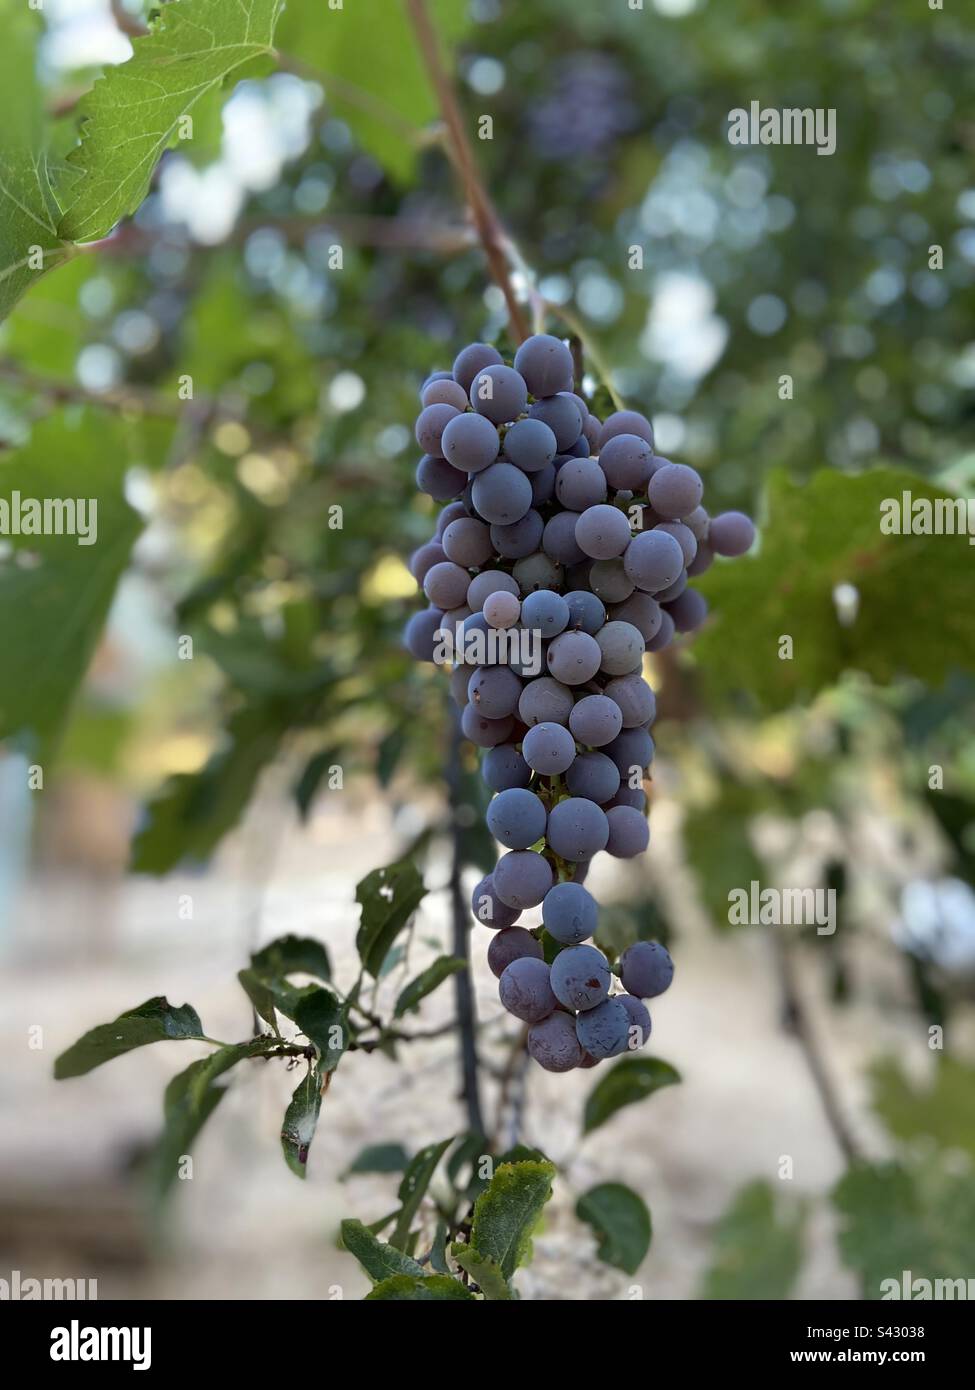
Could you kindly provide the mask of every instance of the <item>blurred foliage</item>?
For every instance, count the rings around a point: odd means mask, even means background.
[[[806,1207],[789,1203],[776,1193],[771,1183],[758,1180],[741,1189],[715,1229],[713,1262],[704,1279],[700,1297],[708,1299],[778,1300],[787,1297],[793,1290],[801,1268]]]

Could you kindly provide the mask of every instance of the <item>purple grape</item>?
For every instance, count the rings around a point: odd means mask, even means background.
[[[587,861],[607,846],[609,835],[606,815],[596,803],[582,798],[570,797],[555,805],[549,814],[546,835],[548,845],[560,857],[571,862]]]
[[[518,718],[529,727],[545,723],[567,725],[574,703],[574,698],[571,689],[549,676],[543,676],[531,681],[522,688],[518,706]]]
[[[526,595],[541,589],[556,589],[561,586],[562,568],[541,551],[530,555],[514,562],[512,573],[519,586],[520,593]]]
[[[413,614],[405,626],[403,637],[404,644],[416,661],[433,662],[435,649],[438,643],[438,633],[443,616],[440,609],[432,607]]]
[[[564,565],[575,565],[585,557],[575,538],[576,519],[579,514],[571,511],[561,511],[555,513],[545,525],[543,534],[542,547],[545,553],[558,563]]]
[[[618,858],[633,858],[645,851],[649,843],[649,828],[645,816],[630,806],[615,806],[605,813],[609,829],[608,839],[605,848],[611,856]]]
[[[474,614],[481,611],[486,600],[498,592],[508,592],[517,598],[519,594],[518,584],[507,574],[499,570],[487,570],[470,579],[466,594],[466,601]]]
[[[512,463],[498,462],[474,476],[472,496],[478,514],[487,522],[508,525],[520,520],[531,509],[532,489],[526,475]]]
[[[539,507],[550,501],[554,495],[557,472],[553,463],[547,465],[542,469],[528,475],[532,488],[533,506]]]
[[[415,429],[416,440],[426,455],[433,457],[443,457],[442,436],[447,424],[459,415],[458,410],[452,406],[440,403],[424,407],[417,419]]]
[[[603,805],[606,812],[616,806],[628,806],[639,810],[642,814],[646,814],[647,798],[642,788],[634,788],[624,785],[620,785],[618,790],[614,796]]]
[[[495,891],[502,902],[521,910],[540,904],[552,885],[552,870],[547,860],[530,850],[511,850],[499,859],[493,873]]]
[[[696,630],[703,624],[708,612],[707,601],[696,590],[688,589],[667,605],[667,611],[671,617],[678,632],[684,633]]]
[[[604,694],[585,696],[576,703],[570,714],[569,728],[577,742],[591,748],[598,748],[613,741],[622,729],[622,712],[613,699]]]
[[[478,747],[490,748],[505,742],[509,739],[514,727],[514,722],[511,716],[499,719],[491,719],[482,715],[472,703],[464,707],[461,717],[461,725],[464,736]]]
[[[606,500],[607,486],[605,475],[595,459],[583,458],[569,458],[558,471],[555,486],[556,496],[565,508],[580,513]]]
[[[673,583],[684,569],[683,552],[674,537],[655,529],[637,534],[631,541],[623,557],[624,568],[636,587],[648,593],[655,593]]]
[[[627,1047],[629,1051],[634,1051],[644,1046],[649,1039],[652,1029],[651,1016],[642,1001],[631,994],[624,994],[616,996],[628,1014],[630,1024]],[[493,938],[492,945],[497,938]]]
[[[542,722],[529,729],[522,742],[522,752],[526,761],[533,770],[544,776],[556,776],[566,771],[573,761],[576,751],[574,739],[565,726],[550,722]]]
[[[578,1041],[584,1050],[597,1061],[622,1054],[628,1048],[630,1021],[629,1013],[616,996],[604,1000],[594,1008],[581,1012],[576,1018],[576,1029]]]
[[[666,519],[678,519],[693,511],[700,504],[703,493],[703,484],[698,472],[685,465],[667,462],[656,468],[648,485],[648,501],[657,513]]]
[[[518,597],[505,590],[495,590],[484,602],[482,611],[486,622],[491,628],[504,629],[514,626],[519,621],[521,605]]]
[[[505,1009],[524,1022],[537,1023],[554,1011],[557,1001],[550,985],[550,967],[543,961],[528,956],[517,959],[507,966],[499,980],[499,996]]]
[[[517,419],[527,408],[527,388],[521,375],[510,367],[501,364],[486,367],[474,378],[469,393],[470,401],[476,412],[496,425]]]
[[[711,518],[708,534],[708,543],[712,551],[720,556],[735,557],[745,554],[751,547],[755,538],[755,526],[747,515],[738,511],[729,511]]]
[[[706,572],[712,565],[714,561],[714,552],[709,544],[702,542],[698,546],[697,554],[687,569],[687,573],[690,578],[696,577]]]
[[[658,942],[638,941],[624,951],[620,959],[620,977],[625,989],[632,995],[642,998],[656,997],[669,989],[674,973],[673,961],[667,949]]]
[[[489,874],[478,883],[472,895],[472,912],[479,922],[493,930],[502,930],[510,927],[517,921],[521,911],[504,904],[497,894],[494,883],[493,875]]]
[[[653,471],[651,447],[646,440],[636,435],[621,434],[610,437],[599,453],[599,462],[611,487],[617,491],[626,490],[636,494],[644,493]]]
[[[445,611],[461,606],[465,601],[470,581],[470,577],[466,569],[450,561],[444,561],[433,565],[424,578],[423,585],[424,592],[433,605]]]
[[[469,700],[479,714],[490,720],[501,720],[515,713],[522,690],[522,682],[515,673],[505,666],[478,667],[470,677],[468,688]]]
[[[582,431],[583,417],[582,412],[574,396],[563,391],[548,397],[538,399],[530,408],[529,414],[531,418],[540,419],[553,431],[560,452],[565,450],[575,443]]]
[[[451,522],[443,534],[443,548],[447,558],[457,564],[469,569],[479,568],[488,560],[493,557],[494,549],[489,528],[484,522],[468,517]]]
[[[691,531],[699,545],[707,540],[710,520],[707,510],[703,506],[699,506],[683,518],[683,524],[687,526]]]
[[[435,564],[443,562],[448,558],[442,545],[436,541],[430,541],[420,547],[411,555],[409,563],[410,572],[421,587],[428,572]]]
[[[579,754],[570,766],[565,775],[567,789],[572,796],[584,798],[605,806],[618,794],[620,787],[620,773],[612,759],[600,752],[590,751]]]
[[[522,604],[522,624],[526,629],[539,631],[544,639],[556,636],[566,628],[569,618],[568,606],[564,598],[548,590],[538,590],[527,595]]]
[[[611,414],[602,425],[599,443],[601,452],[610,440],[620,435],[633,435],[644,440],[653,448],[653,429],[648,419],[638,412],[623,410]]]
[[[452,372],[454,378],[463,388],[465,392],[469,392],[475,377],[485,368],[492,365],[501,365],[503,360],[499,352],[492,345],[481,343],[474,343],[462,350],[454,360]]]
[[[448,404],[458,411],[464,411],[468,405],[467,395],[463,388],[449,377],[443,378],[438,378],[425,384],[420,397],[422,406],[426,407],[435,404]]]
[[[599,504],[588,507],[576,520],[575,535],[579,547],[585,555],[597,560],[607,560],[622,556],[630,543],[631,537],[630,523],[625,513],[608,504]]]
[[[515,788],[499,793],[490,803],[486,817],[488,828],[495,839],[508,848],[518,850],[527,849],[545,836],[546,820],[546,810],[540,798],[532,792],[524,789]]]
[[[638,629],[631,624],[620,620],[614,620],[604,625],[595,638],[601,653],[601,670],[612,676],[625,675],[640,669],[645,648],[644,641]]]
[[[475,474],[489,467],[498,457],[500,442],[496,428],[481,415],[468,412],[456,416],[447,423],[442,433],[441,446],[443,455],[455,468],[468,474]]]
[[[531,777],[531,770],[519,751],[513,744],[508,743],[495,746],[485,751],[481,765],[482,778],[491,791],[499,792],[515,787],[528,787]]]
[[[503,558],[517,560],[536,553],[542,540],[544,528],[543,520],[537,511],[530,509],[519,521],[505,525],[494,524],[490,528],[490,536],[493,546]]]
[[[561,634],[550,643],[546,656],[549,672],[562,683],[571,686],[583,684],[592,679],[600,668],[602,660],[602,652],[596,639],[583,631],[568,631]]]
[[[655,596],[658,603],[664,605],[671,603],[683,594],[687,587],[688,581],[687,571],[683,570],[674,583],[659,591]]]
[[[589,583],[594,593],[606,604],[615,604],[625,601],[634,591],[634,584],[627,574],[620,558],[593,561],[589,573]]]
[[[616,765],[623,781],[628,783],[631,771],[641,772],[651,764],[654,754],[654,745],[652,737],[643,728],[627,728],[620,735],[603,749]]]
[[[594,935],[598,924],[598,910],[595,900],[581,884],[569,881],[557,884],[549,891],[542,903],[542,917],[545,928],[554,939],[563,945],[574,946]]]
[[[632,728],[647,725],[653,722],[656,712],[656,704],[653,690],[637,672],[612,679],[608,682],[604,690],[604,695],[616,703],[619,708],[623,727]]]
[[[612,979],[606,956],[593,945],[574,945],[565,948],[553,960],[550,975],[550,986],[558,1001],[569,1008],[583,1011],[593,1009],[607,998]]]
[[[568,347],[559,339],[547,334],[536,334],[529,338],[518,348],[514,360],[515,369],[522,375],[531,394],[536,398],[549,397],[563,391],[571,391],[574,369],[572,355]]]
[[[455,468],[444,459],[431,456],[427,453],[420,461],[417,467],[415,478],[417,487],[438,502],[449,501],[459,496],[464,490],[467,484],[467,476]]]
[[[656,652],[666,647],[674,637],[675,626],[670,614],[662,610],[660,627],[654,637],[647,642],[647,652]]]
[[[599,597],[586,590],[574,590],[564,596],[569,609],[569,629],[580,630],[593,636],[602,626],[606,620],[606,610]]]
[[[462,501],[451,501],[443,508],[438,517],[436,531],[436,539],[441,541],[445,530],[452,521],[459,519],[468,515]]]
[[[655,529],[671,535],[677,541],[681,548],[685,567],[694,561],[697,551],[697,542],[692,531],[682,521],[663,521]]]
[[[555,435],[542,420],[527,418],[517,422],[509,428],[505,436],[504,445],[505,456],[525,472],[533,473],[543,469],[554,460],[557,450]]]
[[[611,619],[626,621],[638,629],[645,642],[649,643],[659,630],[662,622],[662,614],[658,601],[650,595],[641,591],[636,591],[627,599],[611,608],[610,615]]]
[[[527,1049],[532,1058],[547,1071],[564,1073],[580,1065],[583,1053],[577,1037],[574,1018],[562,1011],[555,1011],[530,1027],[527,1038]]]
[[[497,932],[490,940],[487,952],[487,963],[495,977],[499,978],[513,961],[525,958],[542,959],[544,954],[542,943],[524,928],[513,926]]]

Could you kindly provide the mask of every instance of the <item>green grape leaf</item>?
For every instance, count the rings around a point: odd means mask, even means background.
[[[123,496],[124,468],[135,463],[132,431],[121,422],[89,411],[79,415],[58,414],[36,424],[27,443],[0,460],[0,514],[10,523],[2,528],[13,551],[0,559],[0,741],[17,737],[33,761],[43,761],[54,749],[74,697],[91,660],[119,580],[143,523]],[[33,524],[34,502],[49,505],[51,523],[61,520],[62,534],[11,534],[15,515],[22,527]]]
[[[608,1181],[591,1188],[578,1199],[576,1206],[576,1216],[592,1226],[598,1241],[598,1255],[601,1260],[630,1274],[635,1274],[646,1255],[651,1242],[652,1230],[650,1213],[641,1197],[624,1184]]]
[[[940,684],[952,668],[975,666],[975,605],[945,601],[945,593],[964,593],[970,580],[972,555],[967,536],[888,535],[881,532],[881,503],[909,492],[915,500],[948,496],[912,472],[881,467],[856,476],[825,469],[799,484],[780,471],[769,477],[767,521],[762,529],[760,552],[716,566],[698,581],[714,615],[694,646],[706,682],[715,692],[747,691],[764,711],[779,711],[834,684],[847,669],[862,672],[881,685],[907,673],[934,687]],[[853,585],[860,597],[856,618],[846,627],[839,621],[832,593],[841,584]],[[779,640],[785,634],[793,639],[792,659],[779,659]]]
[[[405,1301],[447,1301],[474,1300],[474,1295],[456,1279],[440,1274],[421,1276],[401,1274],[390,1277],[377,1284],[366,1296],[366,1300]]]
[[[202,1040],[203,1027],[198,1015],[190,1005],[173,1006],[162,996],[148,1000],[109,1023],[95,1027],[59,1056],[54,1063],[54,1079],[66,1079],[82,1075],[107,1062],[136,1048],[160,1041],[175,1040]]]
[[[133,40],[133,55],[127,62],[107,69],[80,103],[81,143],[67,156],[70,170],[81,173],[70,184],[70,199],[57,229],[63,238],[84,243],[105,236],[123,217],[135,211],[146,195],[156,163],[180,132],[180,125],[198,101],[226,81],[236,71],[260,56],[273,54],[272,38],[284,0],[177,0],[160,8],[149,35]]]
[[[549,1162],[524,1161],[498,1166],[488,1187],[478,1198],[475,1204],[470,1243],[480,1254],[495,1261],[505,1278],[510,1278],[518,1267],[529,1258],[531,1247],[531,1235],[538,1223],[544,1206],[551,1195],[556,1168]]]
[[[408,859],[373,871],[357,885],[356,898],[362,909],[356,944],[363,967],[374,976],[378,976],[384,960],[398,933],[407,923],[427,891],[413,862]]]
[[[360,1221],[349,1219],[341,1222],[342,1242],[346,1250],[353,1255],[375,1283],[396,1275],[424,1276],[422,1265],[396,1248],[381,1241]]]
[[[366,1146],[358,1154],[342,1175],[343,1179],[355,1174],[374,1173],[388,1174],[393,1173],[402,1173],[409,1164],[409,1155],[401,1144],[394,1142],[390,1143]]]
[[[438,105],[404,5],[386,0],[347,0],[340,10],[325,4],[312,5],[288,4],[277,35],[279,48],[320,71],[329,106],[341,112],[364,149],[374,156],[388,173],[403,183],[411,177],[420,143],[421,128],[438,116]],[[468,0],[427,0],[444,63],[470,25]]]
[[[410,1162],[399,1185],[398,1194],[401,1206],[390,1244],[404,1250],[409,1234],[410,1226],[441,1159],[453,1140],[452,1136],[448,1139],[427,1146],[419,1151]]]
[[[320,1066],[316,1065],[311,1067],[294,1092],[285,1114],[281,1134],[282,1149],[287,1166],[300,1178],[306,1178],[308,1155],[318,1122],[323,1096],[324,1073]]]
[[[896,1060],[888,1059],[875,1064],[871,1072],[873,1106],[895,1138],[906,1142],[922,1136],[933,1139],[942,1148],[963,1150],[975,1159],[975,1070],[957,1058],[946,1055],[937,1058],[932,1084],[919,1087],[913,1086]]]
[[[493,1259],[483,1255],[472,1246],[460,1243],[456,1243],[451,1246],[450,1254],[457,1264],[466,1271],[488,1301],[510,1301],[514,1295],[497,1262]]]
[[[584,1134],[590,1133],[603,1124],[622,1107],[644,1099],[664,1087],[680,1083],[681,1078],[675,1068],[660,1059],[652,1058],[630,1058],[618,1061],[595,1085],[587,1098],[584,1110]]]
[[[325,945],[317,939],[293,934],[289,934],[276,939],[251,956],[251,969],[264,978],[278,979],[293,973],[301,973],[310,975],[327,982],[331,977],[330,959]]]
[[[419,975],[407,984],[400,994],[395,1005],[394,1016],[398,1018],[409,1011],[417,1009],[421,1001],[450,976],[465,969],[467,962],[462,958],[443,955],[439,957]]]
[[[801,1204],[794,1207],[777,1198],[772,1184],[757,1180],[741,1189],[719,1221],[715,1234],[713,1260],[704,1278],[701,1297],[714,1300],[777,1300],[787,1297],[797,1278],[802,1264],[805,1209]]]

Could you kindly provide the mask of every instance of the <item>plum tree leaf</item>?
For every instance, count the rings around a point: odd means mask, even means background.
[[[466,967],[466,961],[462,958],[443,955],[439,957],[428,967],[404,987],[397,999],[393,1016],[399,1017],[411,1010],[415,1010],[423,999],[432,992],[445,980]]]
[[[204,97],[246,64],[261,56],[273,54],[272,38],[284,0],[174,0],[160,9],[149,35],[133,40],[133,55],[127,62],[108,69],[82,101],[78,111],[83,122],[81,142],[68,156],[69,167],[81,173],[70,186],[71,197],[57,229],[62,238],[82,242],[104,237],[118,221],[135,210],[145,197],[156,162],[177,134],[181,119]]]
[[[604,1123],[622,1107],[644,1099],[663,1087],[679,1083],[681,1078],[675,1068],[660,1059],[652,1058],[627,1058],[616,1063],[593,1088],[587,1099],[584,1110],[584,1133],[588,1134]]]
[[[317,939],[293,934],[289,934],[274,940],[251,956],[251,969],[264,978],[282,978],[292,973],[305,973],[324,981],[331,979],[330,961],[325,945]]]
[[[650,1213],[642,1198],[626,1185],[614,1181],[593,1186],[577,1200],[575,1215],[592,1226],[598,1241],[598,1253],[601,1260],[630,1274],[636,1273],[650,1246],[652,1229]]]
[[[493,1258],[483,1255],[472,1246],[456,1242],[451,1248],[450,1253],[455,1262],[468,1273],[488,1301],[510,1301],[513,1297],[512,1289],[497,1263]]]
[[[308,1155],[317,1125],[322,1105],[324,1077],[321,1066],[315,1065],[310,1067],[306,1075],[298,1085],[286,1110],[281,1133],[282,1150],[288,1167],[300,1178],[306,1178]]]
[[[148,1000],[109,1023],[97,1026],[85,1034],[54,1061],[54,1075],[56,1079],[66,1079],[83,1075],[101,1065],[136,1048],[160,1041],[173,1040],[202,1040],[203,1026],[197,1013],[190,1005],[172,1006],[165,997],[159,996]]]
[[[422,878],[411,860],[407,859],[375,870],[357,884],[356,899],[362,908],[356,943],[363,967],[377,977],[387,953],[400,930],[404,927],[426,893]]]
[[[550,1198],[556,1169],[550,1162],[523,1161],[498,1166],[489,1186],[478,1198],[475,1204],[470,1243],[481,1255],[494,1261],[505,1278],[510,1278],[529,1255],[532,1235],[545,1204]]]
[[[348,1219],[341,1222],[342,1242],[346,1250],[353,1255],[374,1282],[379,1282],[391,1276],[402,1275],[423,1276],[423,1266],[409,1256],[394,1247],[379,1240],[367,1227],[357,1220]]]
[[[438,1274],[424,1276],[402,1274],[392,1276],[375,1285],[372,1291],[366,1295],[366,1300],[405,1301],[473,1301],[475,1296],[459,1281],[449,1276]]]
[[[428,1188],[438,1164],[453,1140],[452,1136],[447,1139],[424,1147],[411,1160],[399,1185],[398,1194],[401,1205],[390,1243],[403,1250],[407,1241],[411,1222]]]

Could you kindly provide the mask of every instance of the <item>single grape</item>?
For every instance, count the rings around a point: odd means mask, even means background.
[[[594,1008],[581,1012],[576,1018],[576,1029],[578,1041],[584,1050],[597,1061],[619,1055],[628,1049],[630,1016],[618,997],[606,998]]]
[[[570,731],[578,742],[591,748],[597,748],[612,741],[621,731],[623,725],[621,709],[610,696],[596,694],[583,697],[577,702],[571,712],[569,720]]]
[[[599,445],[602,429],[602,422],[593,414],[587,412],[583,427],[584,436],[589,443],[591,455],[597,455],[599,451]]]
[[[653,722],[656,712],[656,704],[653,690],[645,680],[636,672],[615,678],[608,682],[604,690],[604,695],[616,703],[619,709],[623,727],[630,728],[647,725]]]
[[[582,798],[570,797],[556,804],[549,814],[546,832],[547,843],[554,852],[562,858],[574,862],[587,861],[606,846],[609,834],[604,811],[595,803]]]
[[[512,463],[498,462],[473,477],[472,496],[477,512],[486,522],[508,525],[518,521],[531,509],[532,491],[527,476]]]
[[[693,511],[700,504],[703,493],[703,484],[699,474],[693,469],[685,465],[667,462],[657,468],[649,481],[647,496],[650,504],[659,515],[667,519],[678,519]]]
[[[534,473],[544,468],[554,460],[557,450],[555,434],[543,421],[529,417],[518,421],[508,429],[504,441],[504,455],[525,472]]]
[[[404,644],[416,661],[434,662],[434,654],[438,641],[438,632],[443,615],[440,609],[431,607],[412,615],[406,624],[403,635]]]
[[[575,537],[575,529],[578,513],[566,510],[555,513],[544,526],[542,545],[544,552],[561,565],[575,565],[585,557]]]
[[[605,847],[610,855],[617,858],[633,858],[645,851],[649,842],[649,827],[645,816],[630,806],[616,806],[605,813],[609,829],[608,839]]]
[[[461,501],[453,501],[444,506],[438,517],[436,531],[436,539],[442,541],[443,534],[449,524],[453,521],[469,515]]]
[[[495,555],[489,528],[484,522],[468,517],[450,523],[444,533],[443,548],[448,559],[459,565],[469,569],[479,568]]]
[[[420,397],[422,406],[426,407],[435,404],[448,404],[458,411],[464,411],[468,405],[467,395],[463,388],[450,378],[446,377],[430,381],[424,386]]]
[[[536,552],[542,540],[544,528],[543,520],[537,511],[530,509],[519,521],[505,525],[494,524],[490,528],[490,538],[493,546],[502,557],[514,560],[524,558]]]
[[[619,434],[608,439],[605,446],[600,449],[599,462],[611,487],[617,491],[624,490],[639,494],[644,492],[652,474],[652,449],[645,439],[632,434]]]
[[[467,666],[457,666],[450,672],[449,683],[452,697],[458,708],[462,710],[469,702],[468,689],[469,674]]]
[[[548,669],[553,676],[565,685],[574,686],[586,683],[595,676],[602,662],[602,652],[596,639],[583,631],[566,631],[551,641],[546,654]]]
[[[631,785],[630,774],[635,771],[638,775],[651,764],[654,754],[654,743],[652,738],[644,728],[625,728],[612,743],[605,746],[603,750],[613,761],[620,772],[623,781]],[[635,776],[633,780],[637,783],[642,781],[642,777]]]
[[[601,652],[601,670],[612,676],[625,675],[640,669],[645,648],[644,640],[636,627],[624,621],[614,620],[604,625],[595,638]]]
[[[574,367],[572,355],[567,345],[554,336],[546,334],[536,334],[524,341],[517,350],[514,360],[515,369],[522,375],[531,394],[537,398],[552,396],[561,391],[570,391],[573,383]]]
[[[500,570],[486,570],[469,580],[465,600],[475,615],[482,610],[485,601],[498,592],[508,592],[517,598],[519,594],[518,585],[509,575]]]
[[[606,609],[599,598],[587,590],[572,590],[564,596],[569,609],[569,628],[593,635],[600,629],[606,620]]]
[[[569,881],[557,884],[550,889],[542,903],[542,917],[545,928],[554,939],[563,945],[574,946],[594,935],[598,924],[598,910],[595,900],[581,884]]]
[[[616,796],[620,788],[620,773],[614,762],[602,752],[588,751],[579,754],[570,766],[565,775],[567,789],[572,796],[585,798],[604,806]]]
[[[433,565],[426,575],[423,584],[424,592],[432,604],[444,611],[461,606],[465,600],[470,582],[470,577],[466,569],[450,561],[445,561]]]
[[[418,548],[410,557],[409,566],[411,573],[421,587],[428,572],[435,564],[443,562],[448,557],[442,545],[435,541],[431,541]]]
[[[665,521],[658,524],[656,529],[672,536],[677,541],[681,548],[685,566],[693,562],[697,552],[697,541],[692,531],[681,521]]]
[[[667,605],[667,610],[673,621],[677,632],[683,633],[693,631],[702,625],[708,613],[708,605],[703,596],[693,589],[688,589]]]
[[[684,569],[684,557],[679,544],[673,537],[659,530],[642,531],[633,537],[623,557],[624,568],[636,587],[648,593],[655,593],[673,583]]]
[[[512,733],[514,722],[510,716],[499,719],[492,719],[482,716],[474,704],[468,704],[462,712],[461,725],[464,736],[478,747],[490,748],[507,741]]]
[[[538,399],[530,408],[529,414],[531,418],[540,419],[551,428],[556,438],[557,446],[560,451],[564,451],[575,443],[582,431],[583,414],[574,396],[561,392],[548,397]]]
[[[479,714],[490,720],[500,720],[514,714],[517,708],[522,689],[522,682],[514,672],[502,665],[478,667],[470,677],[468,688],[469,700]]]
[[[556,496],[565,508],[581,513],[587,509],[605,501],[607,493],[607,485],[605,476],[596,460],[587,458],[569,458],[558,471],[555,486]]]
[[[511,907],[502,902],[496,892],[493,875],[489,874],[478,883],[472,895],[472,910],[475,917],[483,924],[495,931],[511,927],[517,920],[520,915],[520,910]]]
[[[630,1024],[628,1037],[627,1048],[631,1052],[637,1050],[645,1045],[651,1034],[652,1027],[650,1014],[640,999],[636,998],[631,994],[622,994],[617,997],[628,1014]],[[492,938],[492,946],[497,938]]]
[[[710,520],[707,510],[703,506],[699,506],[682,519],[684,523],[691,531],[699,545],[707,540]]]
[[[635,788],[625,785],[620,785],[619,789],[613,798],[604,804],[604,810],[608,811],[616,806],[631,806],[646,815],[647,797],[642,788]]]
[[[606,604],[615,604],[625,601],[634,591],[633,581],[627,574],[621,559],[616,558],[609,560],[598,560],[593,562],[589,572],[589,582],[593,592]]]
[[[527,388],[521,375],[513,369],[502,364],[488,366],[478,373],[470,387],[469,398],[475,411],[496,425],[517,419],[527,408]]]
[[[533,506],[540,507],[551,500],[554,495],[557,472],[553,463],[547,465],[542,469],[528,475],[532,488]]]
[[[442,436],[447,424],[460,413],[452,406],[440,403],[424,407],[418,416],[415,427],[415,437],[424,453],[432,457],[443,457]]]
[[[708,543],[712,551],[721,556],[736,557],[746,553],[751,547],[755,538],[755,526],[747,515],[738,511],[729,511],[711,518],[708,534]]]
[[[544,723],[567,725],[573,707],[574,699],[571,689],[549,676],[543,676],[531,681],[523,687],[518,706],[518,718],[529,727]]]
[[[630,524],[626,514],[614,506],[607,504],[597,504],[589,507],[578,516],[575,528],[575,536],[579,547],[585,555],[598,560],[607,560],[622,556],[631,540]]]
[[[542,589],[556,589],[561,587],[562,577],[561,567],[540,550],[533,554],[515,561],[512,570],[512,575],[517,582],[521,593],[527,595]]]
[[[701,542],[698,546],[697,554],[687,569],[688,576],[694,578],[706,572],[712,565],[714,561],[714,552],[709,543]]]
[[[540,904],[552,885],[552,870],[547,860],[530,850],[512,850],[501,857],[494,869],[493,876],[495,891],[502,902],[521,910]]]
[[[462,350],[454,360],[452,373],[454,380],[468,393],[475,378],[484,368],[493,365],[501,365],[503,360],[499,352],[491,345],[480,343],[474,343]]]
[[[497,459],[500,447],[499,437],[495,427],[481,415],[468,412],[456,416],[447,423],[442,433],[441,446],[443,455],[455,468],[468,474],[476,474],[489,467]]]
[[[647,642],[647,652],[659,652],[668,645],[674,636],[675,624],[669,613],[662,609],[660,626],[654,637]]]
[[[533,1024],[529,1030],[526,1045],[529,1053],[535,1061],[547,1071],[564,1073],[580,1065],[583,1053],[576,1034],[574,1017],[560,1011],[554,1011],[540,1021]]]
[[[662,605],[671,603],[685,592],[688,582],[687,570],[683,570],[674,583],[659,591],[655,596],[658,603]]]
[[[497,932],[490,940],[487,952],[487,963],[495,977],[499,978],[513,961],[524,958],[542,959],[544,952],[541,942],[523,927],[513,926]]]
[[[638,412],[623,410],[611,414],[602,425],[599,443],[601,452],[612,438],[623,435],[633,435],[646,441],[653,448],[653,429],[648,419]]]
[[[484,602],[482,611],[485,619],[489,626],[493,628],[505,629],[511,627],[519,621],[521,606],[517,597],[506,590],[498,590],[491,594]]]
[[[516,1017],[528,1023],[537,1023],[555,1010],[557,1001],[550,985],[550,967],[543,961],[528,956],[517,959],[507,966],[499,980],[499,996],[505,1009]]]
[[[496,746],[485,751],[481,765],[482,778],[491,791],[499,792],[515,787],[528,787],[531,777],[531,770],[518,749],[513,744],[507,743]],[[463,687],[466,695],[466,679]],[[464,668],[457,668],[463,673]]]
[[[453,379],[451,371],[442,370],[433,370],[426,378],[423,382],[418,393],[422,404],[422,399],[423,393],[429,385],[436,381],[446,380],[448,381]]]
[[[620,959],[620,977],[625,989],[632,995],[642,998],[656,997],[669,989],[674,973],[674,965],[668,950],[658,942],[638,941],[624,951]]]
[[[662,614],[658,601],[650,595],[641,591],[636,591],[627,599],[610,609],[610,619],[626,621],[638,629],[645,642],[649,643],[659,630],[662,622]]]
[[[527,595],[522,604],[522,623],[525,628],[538,630],[545,639],[556,636],[566,628],[569,618],[568,606],[564,598],[549,590],[538,590]]]
[[[576,753],[575,741],[566,727],[552,722],[542,722],[530,728],[522,740],[522,752],[526,761],[533,770],[544,776],[555,776],[561,774],[571,765]]]
[[[546,824],[546,809],[539,797],[534,793],[525,789],[515,788],[500,793],[490,802],[486,818],[488,827],[494,838],[509,849],[528,849],[544,836]]]
[[[464,491],[467,484],[467,475],[455,468],[444,459],[425,454],[418,464],[415,477],[417,487],[438,502],[445,502],[457,497]]]
[[[612,979],[606,956],[593,945],[572,945],[561,951],[552,963],[550,975],[550,986],[558,1001],[570,1008],[583,1011],[593,1009],[607,998]]]

